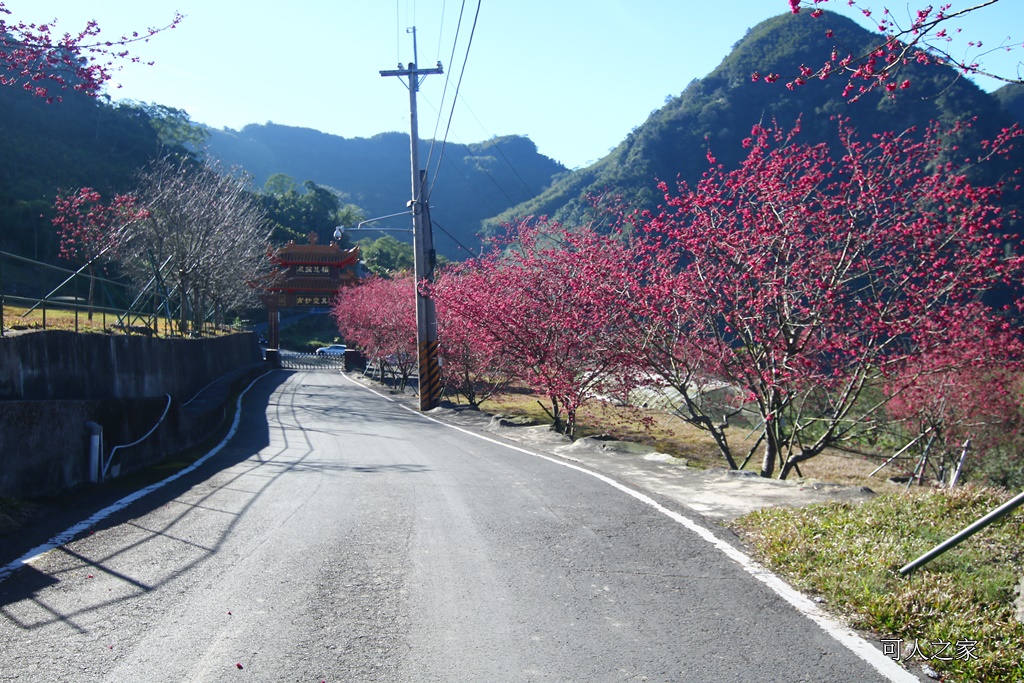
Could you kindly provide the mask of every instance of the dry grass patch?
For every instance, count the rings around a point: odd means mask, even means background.
[[[3,312],[3,326],[5,330],[36,330],[49,329],[69,331],[76,331],[76,316],[74,310],[46,309],[44,322],[44,312],[40,307],[27,314],[27,308],[5,306]],[[105,321],[102,313],[94,313],[93,321],[89,321],[87,312],[79,311],[77,321],[77,332],[104,332],[106,327],[117,323],[117,317],[108,314]]]
[[[837,484],[856,486],[867,486],[877,492],[898,492],[905,490],[906,486],[888,481],[897,471],[890,465],[873,476],[868,476],[884,461],[879,458],[871,458],[860,455],[848,454],[835,451],[826,451],[818,456],[800,464],[800,471],[805,478]]]
[[[704,468],[724,466],[725,462],[712,439],[704,432],[664,412],[620,406],[601,401],[594,401],[585,405],[577,414],[576,438],[604,435],[620,440],[648,445],[663,453],[686,459],[691,466]],[[538,424],[550,424],[550,418],[538,403],[538,395],[518,389],[497,396],[485,402],[480,408],[486,412],[527,418]]]
[[[3,330],[8,331],[27,331],[58,330],[85,333],[121,334],[125,331],[118,326],[120,315],[110,312],[94,311],[93,320],[88,320],[88,311],[78,310],[77,318],[74,310],[47,308],[44,313],[43,308],[37,308],[29,312],[27,307],[5,306],[3,310]],[[163,337],[168,331],[177,330],[177,322],[168,322],[167,317],[157,317],[158,332],[152,336]],[[229,333],[234,330],[220,329],[210,325],[203,329],[203,336],[213,336]],[[135,328],[137,334],[141,327],[151,327],[152,320],[144,321],[133,317],[127,324]]]
[[[619,440],[648,445],[659,451],[687,460],[691,466],[699,468],[726,467],[726,462],[709,434],[666,412],[614,405],[603,401],[593,401],[583,407],[578,414],[577,437],[607,435]],[[881,459],[829,451],[799,465],[804,478],[830,483],[855,486],[868,486],[877,492],[900,491],[901,487],[886,480],[895,472],[890,466],[873,477],[867,476],[881,463]],[[538,396],[523,388],[517,388],[485,402],[480,408],[487,412],[522,417],[539,424],[550,424],[550,419],[538,403]],[[742,428],[737,427],[733,433],[735,456],[739,464],[755,438],[744,441]],[[757,469],[761,463],[759,452],[747,463],[747,469]]]

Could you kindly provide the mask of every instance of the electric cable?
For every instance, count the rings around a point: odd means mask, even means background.
[[[519,181],[526,194],[527,198],[536,196],[540,193],[532,189],[522,177],[516,168],[504,154],[499,144],[495,141],[493,145],[511,172]],[[493,134],[489,132],[469,105],[465,98],[460,95],[460,100],[473,117],[484,132],[490,138],[496,138]]]
[[[429,171],[430,165],[437,139],[437,134],[440,124],[443,110],[451,77],[451,70],[445,72],[445,81],[440,105],[436,108],[437,116],[431,140],[431,145],[427,155],[425,167]],[[461,26],[465,8],[465,0],[462,0],[450,58],[449,63],[450,68],[454,63],[455,51],[461,31]]]
[[[515,200],[506,189],[482,163],[483,159],[471,147],[456,136],[456,142],[461,145],[467,153],[467,157],[477,162],[479,170],[483,172],[494,185],[497,190],[504,196],[511,206],[527,200],[540,194],[531,189],[515,167],[503,152],[500,145],[495,141],[490,143],[512,175],[516,177],[524,192],[523,198]],[[470,184],[468,179],[454,162],[446,156],[445,159],[451,167],[455,169],[467,184],[485,204],[489,204],[485,198]],[[431,109],[437,112],[438,110],[426,95],[420,95]],[[486,135],[494,137],[477,119]],[[489,206],[495,215],[501,211]],[[469,109],[469,107],[464,98],[460,98],[463,104]],[[470,109],[471,114],[476,118],[475,113]],[[433,185],[429,191],[433,192]]]
[[[479,254],[475,253],[472,249],[464,245],[456,238],[438,223],[431,218],[431,224],[442,232],[450,239],[461,249],[469,253],[474,258],[479,258]]]
[[[442,160],[447,162],[466,182],[467,187],[473,190],[484,204],[492,211],[496,214],[501,210],[495,210],[479,192],[474,188],[465,174],[463,174],[458,165],[447,156],[442,157],[438,158],[438,165]],[[502,185],[484,165],[479,164],[479,169],[493,183],[495,187],[506,199],[510,205],[514,205],[518,202],[514,200]],[[471,149],[469,145],[459,140],[457,143],[463,146],[467,153],[467,157],[479,162],[483,160]],[[437,110],[429,99],[421,94],[421,96],[432,109]],[[433,189],[433,183],[427,195],[428,201]],[[528,194],[526,200],[535,195]]]
[[[460,73],[460,77],[448,122],[442,148],[431,184],[426,197],[428,202],[436,183],[444,148],[448,138],[456,102],[460,99],[470,112],[481,127],[487,133],[486,129],[466,102],[460,95],[458,90],[461,85],[462,78],[468,58],[469,51],[477,23],[481,4],[478,0],[478,4],[464,62]],[[531,189],[501,149],[501,145],[495,142],[493,146],[507,167],[519,182],[524,191],[527,198],[534,196],[538,193]],[[426,167],[429,171],[430,165],[437,139],[437,132],[441,118],[441,111],[444,107],[448,85],[451,76],[451,72],[446,72],[445,85],[440,106],[436,108],[438,117],[427,158]],[[454,64],[454,57],[465,9],[465,0],[462,1],[449,64]],[[482,166],[481,168],[495,186],[506,198],[511,205],[517,203],[487,169]],[[469,147],[463,143],[468,152]],[[477,156],[471,152],[475,160]],[[452,164],[454,168],[458,168]]]
[[[443,158],[445,147],[454,114],[455,104],[458,100],[461,85],[467,63],[470,50],[471,49],[482,3],[482,0],[478,0],[478,3],[466,48],[466,52],[460,72],[460,76],[456,85],[455,93],[444,136],[439,154],[438,163],[435,169],[435,173],[430,185],[430,189],[427,193],[426,199],[429,203],[429,198],[437,181],[437,176],[439,175],[440,159]],[[427,167],[429,175],[429,161]]]
[[[442,1],[441,20],[438,35],[438,45],[436,57],[436,61],[440,62],[441,48],[443,37],[444,25],[444,21],[446,14],[446,0]],[[456,36],[457,38],[457,31]]]

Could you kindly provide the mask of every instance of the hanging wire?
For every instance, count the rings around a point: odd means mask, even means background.
[[[401,63],[400,42],[400,17],[401,19],[400,4],[401,0],[396,0],[396,11],[395,15],[396,19],[396,27],[395,31],[396,41],[396,58],[395,63],[397,64]]]
[[[437,228],[456,244],[459,248],[469,253],[473,258],[479,258],[479,254],[472,249],[464,245],[455,237],[444,228],[440,224],[433,220],[431,220],[432,225]]]
[[[451,71],[445,73],[445,84],[442,94],[441,105],[435,109],[438,113],[430,149],[427,156],[426,168],[429,170],[437,140],[437,134],[440,124],[441,116],[451,76]],[[509,160],[504,153],[500,145],[496,143],[492,145],[507,167],[519,182],[527,197],[535,196],[537,192],[533,191]],[[449,64],[454,64],[454,57],[465,9],[465,0],[462,1]],[[485,173],[498,190],[513,204],[516,202],[487,170],[481,166]],[[483,125],[464,99],[456,91],[456,96],[453,100],[452,113],[453,115],[455,102],[461,100],[482,129],[489,135]],[[430,189],[427,196],[428,201],[436,181],[441,161],[439,157]],[[473,31],[475,30],[480,8],[479,1],[476,13],[474,18]],[[451,123],[451,116],[450,114],[445,137],[446,144]],[[465,60],[461,71],[464,73],[465,65]],[[440,38],[438,51],[440,56]],[[467,47],[467,59],[468,57],[469,45]],[[472,42],[472,33],[469,41]],[[461,74],[459,82],[461,85]],[[453,164],[453,168],[457,169]]]
[[[443,158],[445,146],[450,129],[452,120],[454,114],[455,104],[458,100],[461,84],[465,71],[479,16],[482,0],[478,0],[478,3],[466,48],[466,53],[463,61],[455,91],[444,137],[442,143],[437,165],[435,168],[435,174],[427,194],[427,202],[436,184],[440,166],[440,159]],[[429,168],[429,158],[428,160],[428,170]]]
[[[442,92],[442,97],[440,105],[436,108],[437,116],[429,150],[426,161],[425,168],[429,170],[431,161],[436,143],[438,130],[439,129],[443,110],[451,77],[450,68],[445,74],[444,86]],[[449,62],[449,68],[454,64],[455,51],[461,31],[461,26],[465,8],[465,0],[462,0],[456,29],[454,38],[452,42],[452,50]]]
[[[441,50],[444,28],[444,21],[446,14],[446,0],[442,1],[442,7],[440,27],[438,33],[438,46],[437,50],[436,61],[440,62]]]
[[[479,168],[491,181],[499,192],[513,205],[526,199],[537,196],[538,192],[531,189],[515,167],[507,157],[498,143],[494,141],[491,145],[511,173],[518,181],[524,192],[523,198],[517,200],[512,197],[506,189],[491,173],[484,164],[480,163]],[[474,152],[471,147],[456,136],[455,141],[465,148],[466,156],[478,162],[483,160]],[[490,137],[494,137],[481,123],[464,98],[460,96],[460,101],[470,112],[484,131]],[[450,167],[457,172],[466,182],[468,186],[472,187],[468,179],[449,158],[444,157]],[[439,113],[439,108],[432,103],[429,97],[421,93],[421,98],[434,112]],[[436,132],[431,147],[431,155],[436,142]],[[478,197],[486,204],[489,202],[477,193]],[[427,167],[429,168],[429,154]],[[440,157],[437,164],[441,163]],[[496,214],[501,210],[495,210]]]
[[[462,179],[467,187],[474,193],[484,206],[494,214],[500,213],[504,209],[500,209],[493,207],[488,199],[482,195],[460,168],[452,159],[446,156],[443,159]],[[491,181],[499,192],[507,199],[510,205],[514,205],[518,202],[513,199],[505,189],[482,164],[478,167]],[[467,152],[467,157],[479,160],[467,144],[461,143]],[[424,98],[429,103],[429,99]]]
[[[517,170],[503,152],[500,145],[495,141],[493,146],[514,176],[518,179],[528,198],[535,196],[540,193],[532,189],[522,177]],[[462,104],[470,113],[484,132],[490,138],[496,137],[489,132],[470,107],[465,98],[460,96],[460,100]]]

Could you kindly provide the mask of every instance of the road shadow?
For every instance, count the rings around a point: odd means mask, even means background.
[[[334,434],[365,432],[376,422],[416,418],[381,402],[361,400],[355,391],[326,406],[312,400],[318,380],[315,376],[295,378],[295,372],[277,371],[259,380],[244,397],[241,417],[235,435],[215,454],[199,466],[81,530],[74,539],[50,551],[36,566],[24,565],[0,582],[0,617],[19,629],[30,630],[57,624],[79,631],[94,620],[88,614],[160,588],[219,553],[226,540],[260,497],[284,475],[306,472],[343,472],[365,475],[389,473],[414,474],[428,471],[424,466],[408,463],[372,463],[324,458],[314,449],[312,434],[326,430]],[[124,491],[110,486],[63,511],[64,529],[87,517],[86,510],[101,511],[119,503],[112,499]],[[53,536],[38,536],[42,528],[26,530],[23,546],[31,547]],[[309,415],[338,424],[337,428],[306,427],[301,424]],[[74,604],[63,603],[59,584],[67,582],[76,587]]]

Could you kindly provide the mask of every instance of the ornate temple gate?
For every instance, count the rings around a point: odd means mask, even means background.
[[[279,338],[280,311],[287,308],[300,307],[330,307],[340,287],[345,284],[354,284],[358,279],[356,268],[359,258],[359,248],[343,250],[334,241],[327,245],[319,245],[316,233],[310,233],[307,238],[309,243],[303,246],[291,242],[275,250],[268,250],[268,257],[274,265],[274,270],[256,286],[262,291],[261,298],[268,311],[267,358],[275,367],[280,367]]]

